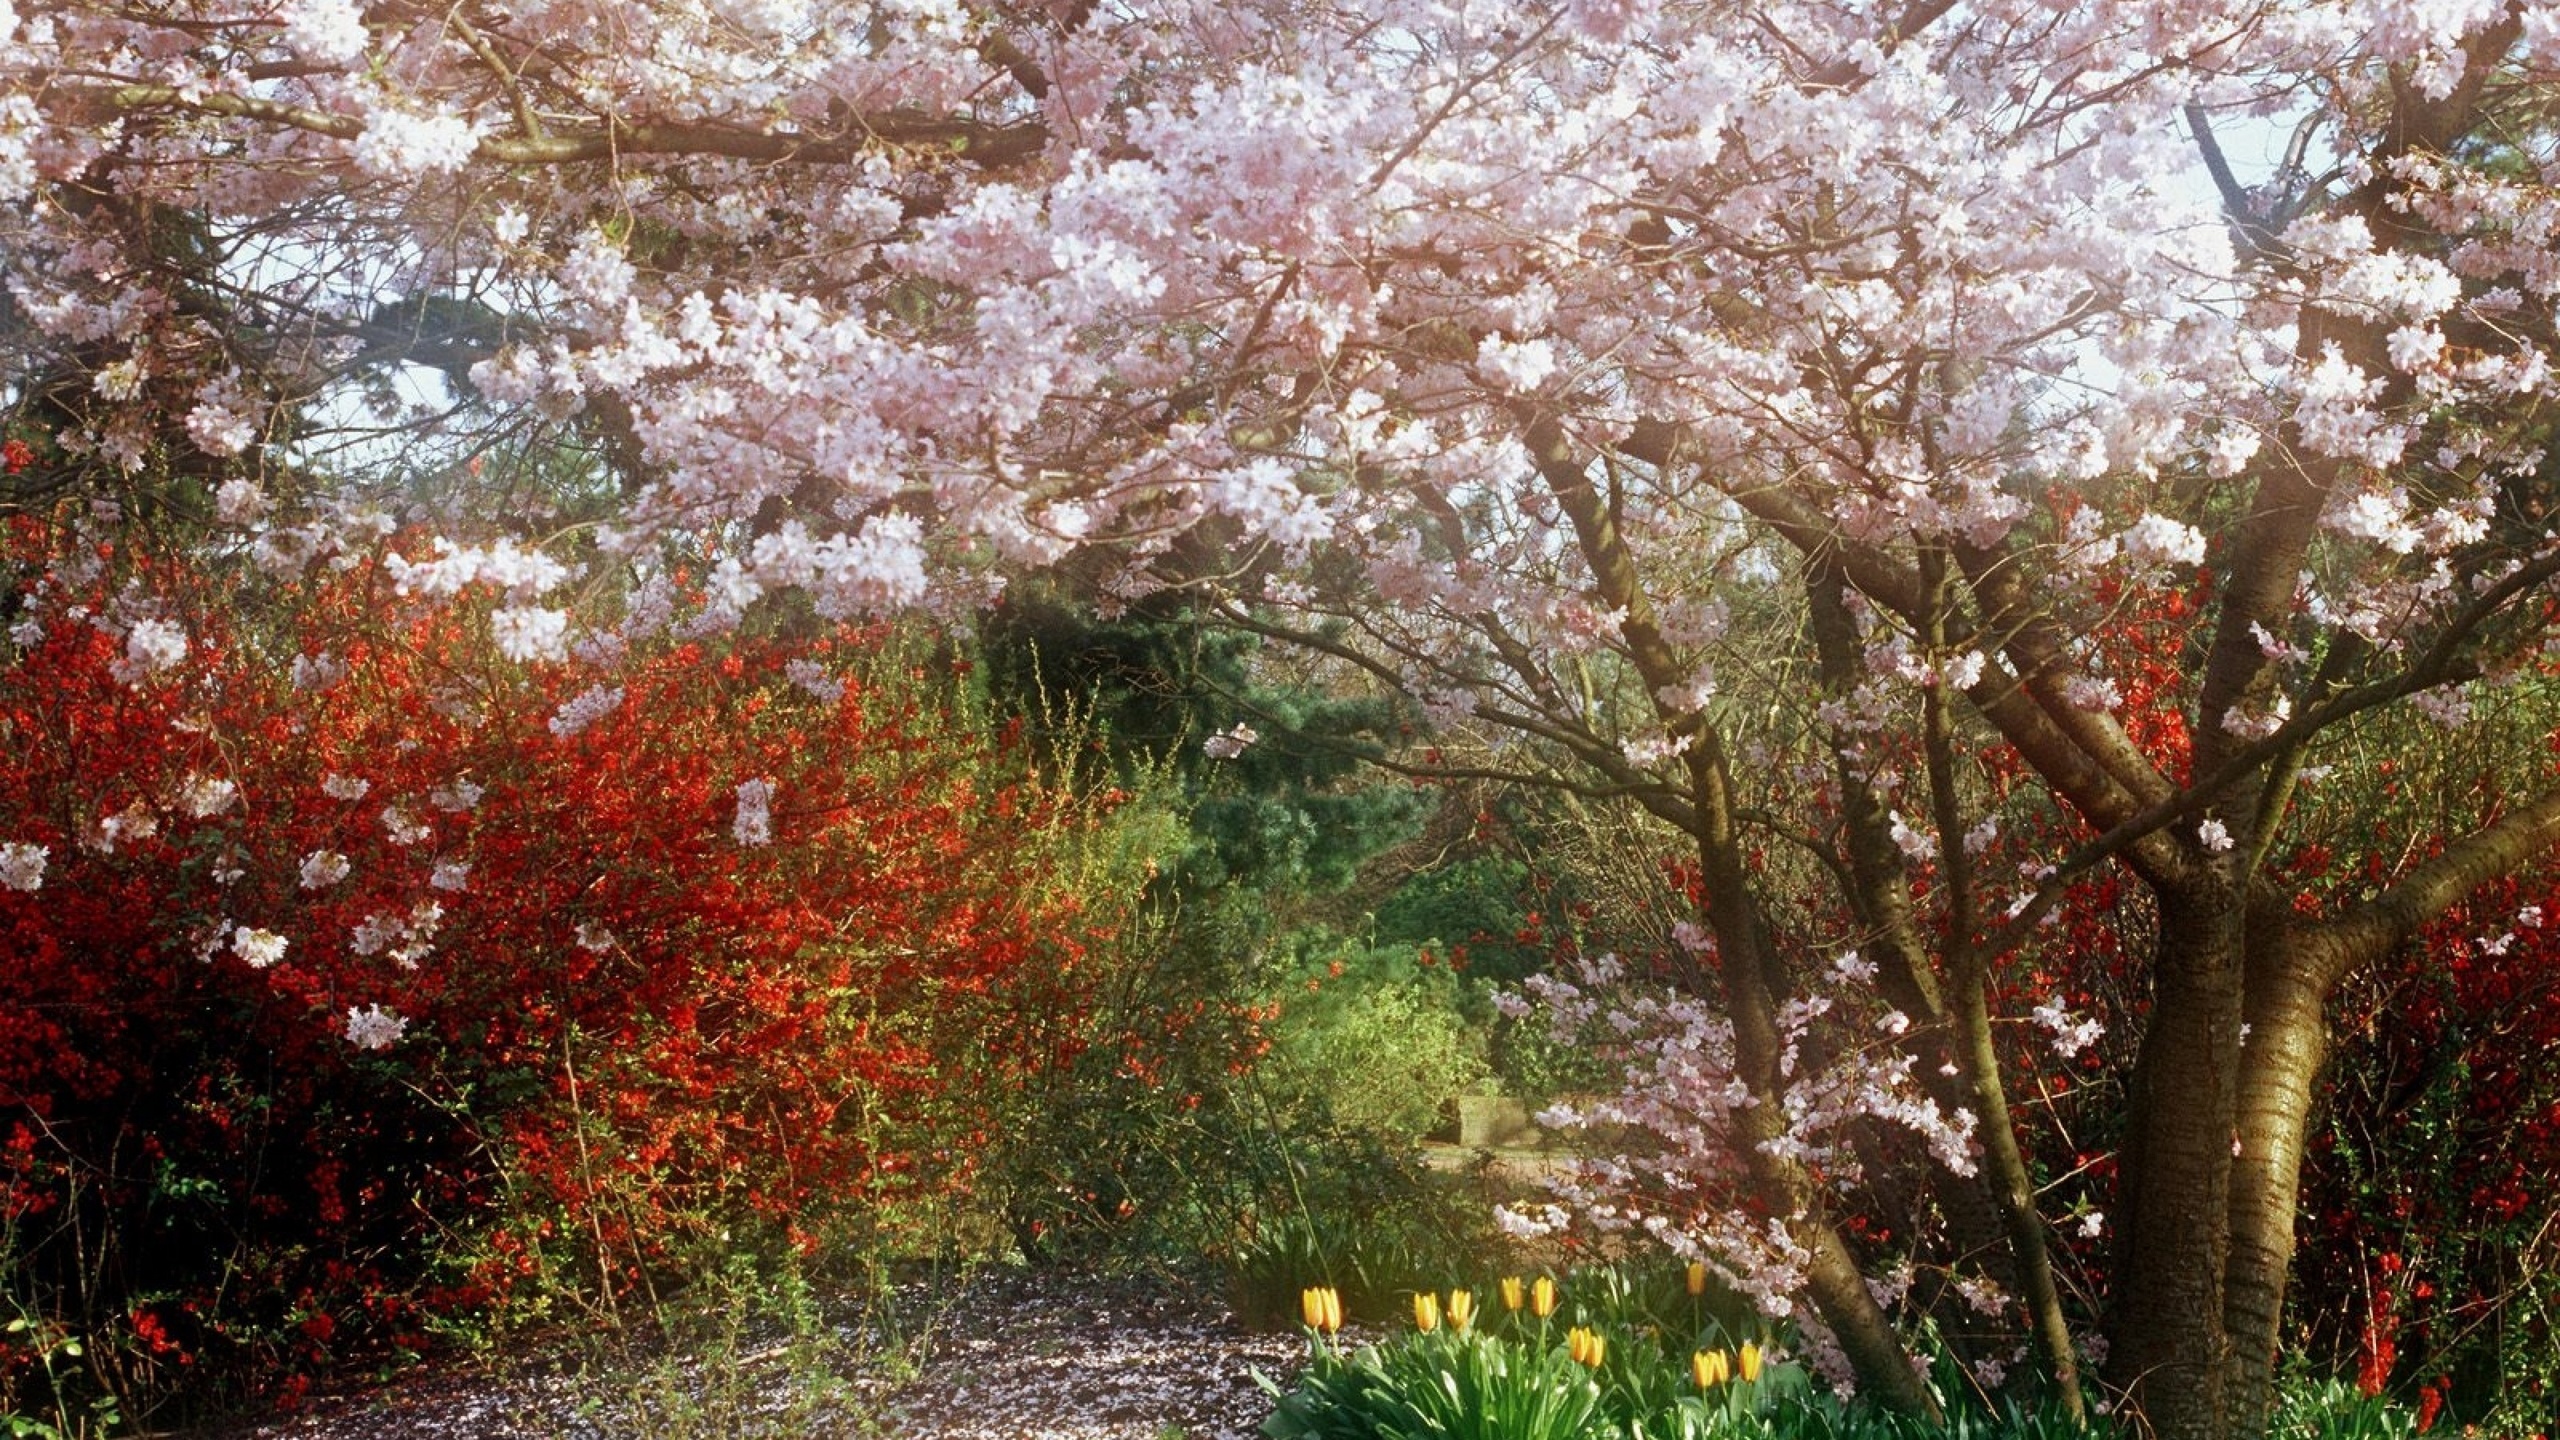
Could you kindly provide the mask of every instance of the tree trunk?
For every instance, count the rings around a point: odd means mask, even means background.
[[[1755,1180],[1771,1198],[1795,1243],[1808,1254],[1807,1287],[1821,1318],[1833,1329],[1864,1390],[1895,1409],[1936,1418],[1939,1412],[1846,1245],[1813,1177],[1768,1145],[1782,1130],[1780,1039],[1774,996],[1785,977],[1777,963],[1733,826],[1729,773],[1714,732],[1702,728],[1687,762],[1700,817],[1696,840],[1709,892],[1707,916],[1722,956],[1725,998],[1734,1033],[1737,1070],[1757,1102],[1736,1114],[1738,1147]]]
[[[2237,1119],[2242,1149],[2232,1167],[2224,1326],[2232,1350],[2227,1386],[2230,1433],[2237,1440],[2253,1440],[2263,1433],[2273,1399],[2273,1381],[2289,1267],[2293,1252],[2302,1156],[2317,1078],[2326,1059],[2328,1037],[2319,981],[2290,936],[2252,936],[2246,1007],[2248,1032],[2241,1049]]]
[[[1902,1342],[1868,1288],[1863,1270],[1840,1237],[1839,1227],[1825,1207],[1819,1189],[1800,1166],[1772,1155],[1761,1142],[1775,1137],[1781,1128],[1773,1092],[1753,1087],[1758,1103],[1737,1115],[1744,1155],[1756,1181],[1779,1200],[1790,1237],[1810,1256],[1806,1269],[1807,1289],[1817,1311],[1836,1336],[1864,1392],[1893,1410],[1937,1420],[1940,1411],[1927,1387],[1908,1360]]]
[[[2152,1016],[2130,1081],[2130,1122],[2122,1158],[2116,1293],[2113,1298],[2107,1371],[2111,1387],[2128,1394],[2160,1440],[2227,1440],[2229,1415],[2226,1392],[2229,1346],[2224,1324],[2224,1277],[2229,1251],[2230,1186],[2236,1134],[2238,1062],[2243,990],[2244,907],[2233,886],[2223,881],[2160,894],[2160,925]]]
[[[2004,1222],[2035,1344],[2044,1359],[2053,1394],[2070,1422],[2085,1423],[2078,1360],[2062,1309],[2051,1262],[2045,1225],[2008,1108],[1981,977],[1973,976],[1960,981],[1959,1002],[1966,1056],[1964,1069],[1973,1083],[1980,1114],[1977,1131],[1984,1149],[1982,1169]]]
[[[1654,622],[1651,606],[1614,514],[1591,483],[1589,462],[1551,417],[1528,416],[1523,438],[1542,477],[1571,523],[1598,595],[1624,615],[1619,628],[1630,658],[1655,698],[1657,719],[1692,742],[1685,759],[1694,819],[1691,826],[1709,891],[1707,917],[1723,958],[1724,986],[1740,1075],[1756,1102],[1738,1115],[1744,1161],[1810,1259],[1807,1276],[1811,1299],[1837,1336],[1863,1387],[1890,1406],[1935,1419],[1939,1413],[1822,1201],[1820,1186],[1802,1167],[1759,1142],[1774,1138],[1782,1123],[1778,996],[1789,993],[1789,979],[1767,932],[1740,841],[1731,774],[1721,736],[1710,722],[1670,710],[1661,696],[1685,674]]]
[[[2026,1188],[2014,1141],[2004,1148],[1993,1142],[1993,1126],[2007,1124],[2007,1108],[1995,1069],[1984,1070],[1972,1029],[1982,1001],[1978,984],[1961,1026],[1949,1006],[1928,944],[1913,910],[1901,853],[1890,836],[1890,815],[1868,782],[1859,758],[1833,743],[1832,756],[1840,790],[1842,860],[1847,864],[1844,896],[1862,926],[1862,953],[1877,966],[1879,992],[1914,1023],[1901,1042],[1914,1059],[1913,1075],[1932,1100],[1950,1115],[1961,1109],[1984,1116],[1985,1165],[1971,1177],[1932,1164],[1930,1184],[1948,1228],[1945,1262],[1949,1270],[1969,1265],[1988,1275],[2006,1291],[2026,1297],[2036,1335],[2052,1329],[2039,1309],[2002,1202],[2007,1192]],[[1865,674],[1855,622],[1846,602],[1847,580],[1833,558],[1807,557],[1804,573],[1809,619],[1826,691],[1832,698],[1847,699]],[[1961,1350],[1967,1337],[1941,1319],[1942,1331]],[[2077,1395],[2076,1375],[2061,1379],[2067,1394]],[[2013,1330],[1996,1341],[2005,1353],[2015,1338]],[[1987,1097],[1980,1081],[1987,1074],[1991,1081]]]

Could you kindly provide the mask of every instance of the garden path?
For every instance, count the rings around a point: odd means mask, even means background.
[[[1282,1377],[1295,1370],[1305,1351],[1298,1336],[1249,1333],[1217,1303],[1142,1282],[1007,1272],[980,1276],[948,1300],[920,1371],[902,1382],[861,1370],[846,1378],[849,1400],[811,1411],[805,1371],[795,1373],[778,1344],[709,1369],[663,1364],[612,1385],[590,1377],[533,1379],[431,1374],[317,1408],[307,1415],[224,1432],[217,1440],[711,1440],[766,1434],[784,1440],[880,1437],[884,1440],[1252,1440],[1270,1407],[1252,1372]]]

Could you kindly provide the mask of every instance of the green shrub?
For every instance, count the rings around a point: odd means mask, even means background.
[[[1295,1387],[1285,1393],[1263,1378],[1277,1405],[1262,1433],[1273,1440],[1595,1440],[1615,1434],[1597,1379],[1558,1348],[1539,1348],[1478,1333],[1455,1334],[1445,1329],[1348,1351],[1323,1341]]]
[[[1547,959],[1543,945],[1522,939],[1539,933],[1529,922],[1537,881],[1523,861],[1502,855],[1477,855],[1413,874],[1376,908],[1374,939],[1379,944],[1425,945],[1463,953],[1467,975],[1492,984],[1509,985],[1538,970]]]
[[[1730,1362],[1742,1341],[1767,1333],[1731,1296],[1690,1295],[1678,1268],[1629,1266],[1578,1269],[1558,1283],[1553,1313],[1505,1307],[1499,1284],[1479,1285],[1473,1330],[1415,1332],[1407,1303],[1392,1338],[1353,1351],[1317,1337],[1313,1364],[1287,1393],[1268,1384],[1277,1406],[1263,1433],[1275,1440],[1316,1440],[1320,1437],[1605,1437],[1609,1440],[2112,1440],[2112,1426],[2074,1423],[2057,1404],[2002,1396],[1985,1403],[1962,1387],[1945,1355],[1937,1362],[1943,1421],[1895,1412],[1823,1391],[1781,1345],[1768,1348],[1756,1378],[1729,1377],[1702,1387],[1691,1360],[1700,1351],[1723,1351]],[[1599,1356],[1569,1340],[1582,1331],[1603,1341]],[[2405,1434],[2406,1430],[2306,1433],[2360,1437]]]
[[[1227,1255],[1230,1303],[1245,1323],[1282,1326],[1296,1322],[1299,1290],[1315,1283],[1335,1286],[1353,1317],[1389,1321],[1408,1314],[1409,1296],[1468,1268],[1495,1243],[1482,1205],[1451,1178],[1430,1172],[1409,1150],[1391,1150],[1357,1136],[1300,1137],[1284,1146],[1290,1181],[1253,1215]]]
[[[2414,1414],[2383,1396],[2368,1396],[2343,1380],[2309,1381],[2291,1377],[2279,1387],[2278,1401],[2268,1429],[2269,1440],[2405,1440],[2418,1434]]]
[[[644,1325],[592,1333],[554,1362],[565,1366],[550,1393],[558,1398],[550,1413],[519,1417],[520,1425],[564,1437],[606,1430],[648,1434],[655,1440],[746,1440],[750,1437],[833,1440],[871,1433],[850,1378],[861,1359],[827,1311],[803,1266],[788,1258],[767,1262],[740,1253],[698,1275],[685,1294],[660,1303]]]
[[[1313,930],[1295,938],[1295,963],[1279,977],[1272,1072],[1285,1102],[1307,1122],[1339,1126],[1391,1145],[1413,1146],[1440,1126],[1451,1098],[1489,1073],[1484,1054],[1484,1026],[1470,1016],[1468,986],[1430,946],[1367,946]]]

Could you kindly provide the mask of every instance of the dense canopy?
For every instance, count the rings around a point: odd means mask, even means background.
[[[72,497],[94,533],[200,526],[282,575],[423,522],[394,565],[415,592],[505,586],[497,643],[520,659],[670,623],[661,540],[701,545],[710,624],[788,592],[834,617],[979,605],[1023,567],[1065,562],[1106,604],[1181,585],[1236,622],[1308,642],[1412,695],[1434,719],[1533,739],[1545,778],[1632,797],[1694,840],[1702,882],[1688,988],[1713,1008],[1688,1035],[1696,1149],[1665,1151],[1769,1198],[1776,1229],[1673,1216],[1668,1233],[1770,1294],[1797,1296],[1869,1390],[1926,1404],[1836,1215],[1821,1129],[1845,1107],[1944,1133],[2054,1374],[2076,1365],[1988,1038],[1984,983],[2079,875],[2121,866],[2157,904],[2147,1029],[2132,1079],[2106,1373],[2170,1436],[2241,1434],[2262,1423],[2326,1002],[2341,980],[2560,836],[2560,786],[2542,772],[2324,889],[2279,878],[2302,781],[2370,762],[2344,735],[2374,713],[2532,730],[2551,630],[2554,303],[2560,300],[2560,8],[2540,3],[1649,3],[1633,0],[828,5],[590,0],[69,3],[0,14],[0,175],[15,412],[51,445],[8,482],[15,505]],[[1767,897],[1763,804],[1794,757],[1758,706],[1775,689],[1824,759],[1789,794],[1821,793],[1841,926],[1803,936]],[[1808,1018],[1850,994],[1914,1025],[1895,1083],[1834,1093],[1795,1068]],[[1988,744],[2066,818],[2021,855],[1999,851],[2000,809],[1954,762]],[[109,623],[138,673],[183,654],[183,620],[135,600]],[[632,590],[611,619],[570,597],[619,563]],[[601,461],[583,490],[529,474],[565,446]]]

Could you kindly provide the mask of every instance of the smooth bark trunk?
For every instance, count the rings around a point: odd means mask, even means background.
[[[2233,1440],[2253,1440],[2263,1433],[2271,1407],[2285,1293],[2294,1246],[2301,1165],[2313,1103],[2313,1090],[2327,1055],[2328,1033],[2320,989],[2289,937],[2253,941],[2246,1011],[2248,1032],[2242,1045],[2237,1120],[2242,1149],[2233,1166],[2229,1218],[2231,1249],[2227,1264],[2223,1325],[2230,1344],[2230,1366],[2226,1384]]]

